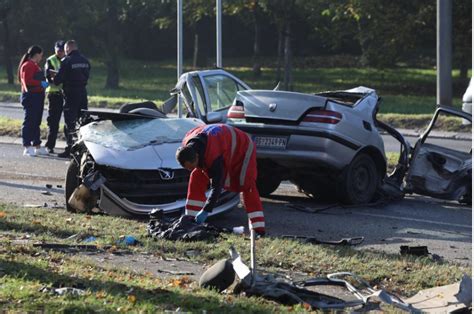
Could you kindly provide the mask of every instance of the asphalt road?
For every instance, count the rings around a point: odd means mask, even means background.
[[[472,265],[472,208],[461,206],[455,202],[447,202],[420,196],[408,196],[403,200],[383,206],[371,207],[363,206],[356,208],[331,207],[317,214],[303,212],[290,207],[292,205],[301,205],[312,208],[327,208],[332,204],[324,204],[308,198],[304,195],[297,192],[294,186],[284,182],[271,198],[263,198],[268,236],[297,235],[316,237],[321,240],[338,240],[342,238],[364,236],[364,242],[355,248],[362,250],[374,250],[397,254],[401,245],[426,245],[431,253],[435,254],[446,260],[466,265]],[[15,203],[21,205],[59,207],[58,211],[64,210],[63,183],[68,161],[50,157],[22,157],[22,146],[10,144],[0,144],[0,202]],[[246,216],[243,208],[236,208],[230,212],[209,220],[214,223],[229,227],[246,225]],[[46,184],[52,184],[52,189],[46,189]]]
[[[468,151],[472,146],[472,140],[464,140],[458,139],[454,140],[450,138],[434,138],[430,139],[430,143],[446,147],[457,150]],[[0,115],[6,117],[19,120],[23,119],[24,115],[23,111],[20,104],[14,103],[0,103]],[[385,147],[386,152],[399,152],[400,148],[400,144],[395,139],[390,136],[386,135],[381,135],[384,141]],[[406,136],[406,138],[411,145],[414,146],[418,138],[414,136]],[[47,109],[44,110],[43,117],[43,121],[46,121],[47,115]],[[101,108],[99,110],[110,111],[115,111],[111,109]],[[60,120],[63,122],[63,119]]]

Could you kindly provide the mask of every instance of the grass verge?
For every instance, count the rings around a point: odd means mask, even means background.
[[[0,116],[0,136],[21,137],[21,130],[23,121],[16,119],[12,119]],[[48,130],[47,125],[44,120],[40,126],[41,138],[47,138]],[[62,131],[64,126],[63,124],[60,124],[58,135],[58,140],[65,140],[64,134]]]
[[[146,252],[159,256],[189,259],[186,253],[190,250],[199,253],[190,259],[202,263],[211,263],[227,256],[228,247],[232,244],[241,252],[244,260],[249,260],[248,240],[236,235],[223,235],[217,243],[198,242],[189,243],[160,240],[156,241],[145,237],[145,223],[116,217],[71,214],[57,209],[39,209],[23,208],[2,204],[0,208],[0,274],[2,281],[0,288],[0,306],[7,310],[22,308],[31,311],[68,311],[72,310],[89,311],[152,311],[175,310],[199,312],[205,310],[215,312],[269,312],[304,311],[302,307],[284,307],[262,299],[220,294],[200,289],[182,277],[172,280],[166,280],[131,271],[105,269],[99,266],[87,263],[73,255],[41,250],[33,247],[29,244],[13,245],[12,241],[20,239],[61,243],[70,243],[67,237],[76,234],[96,236],[98,245],[114,245],[122,234],[135,235],[144,245],[132,248],[132,252]],[[256,241],[260,267],[270,270],[281,269],[308,273],[311,277],[339,271],[351,271],[360,275],[374,285],[386,288],[403,296],[411,295],[421,289],[453,283],[459,280],[464,272],[471,272],[468,268],[451,264],[435,262],[427,258],[417,258],[363,251],[356,251],[350,248],[308,244],[268,237]],[[59,296],[40,292],[41,287],[59,284],[66,286],[82,286],[87,293],[82,296]]]

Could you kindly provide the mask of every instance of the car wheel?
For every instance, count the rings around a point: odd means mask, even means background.
[[[369,203],[374,197],[379,185],[379,177],[375,163],[369,155],[365,154],[358,154],[352,161],[343,174],[343,182],[342,180],[344,202],[351,204],[360,204]]]
[[[76,160],[71,160],[67,170],[65,182],[65,190],[66,208],[68,212],[70,212],[75,213],[76,211],[73,207],[68,204],[68,201],[71,196],[76,188],[80,185],[81,181],[79,177],[79,165],[74,161]]]

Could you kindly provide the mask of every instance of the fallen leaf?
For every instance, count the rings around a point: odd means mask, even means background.
[[[102,290],[100,292],[99,290],[96,294],[96,298],[98,299],[102,299],[106,297],[106,292]]]
[[[86,215],[85,218],[90,220],[91,218],[91,216],[90,215]]]
[[[34,220],[33,219],[32,224],[40,224],[42,223],[38,220]]]
[[[127,296],[127,300],[131,303],[135,304],[136,302],[136,296],[132,294],[130,294]]]
[[[192,281],[188,276],[182,276],[181,278],[173,279],[171,281],[169,285],[175,287],[179,287],[183,288],[188,287],[189,284],[193,282]]]
[[[0,213],[0,218],[2,218],[6,217],[6,213],[2,211]]]

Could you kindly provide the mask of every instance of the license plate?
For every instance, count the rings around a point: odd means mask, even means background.
[[[255,138],[254,136],[254,141],[257,147],[268,148],[282,149],[286,149],[287,142],[287,138],[285,137],[274,137],[260,136],[256,136]]]

